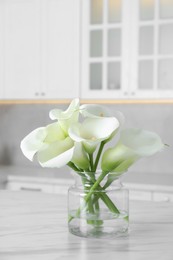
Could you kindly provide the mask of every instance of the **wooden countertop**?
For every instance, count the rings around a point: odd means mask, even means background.
[[[128,236],[123,238],[117,238],[113,240],[88,239],[79,237],[69,234],[67,226],[67,199],[65,195],[61,195],[46,194],[39,192],[35,192],[21,191],[17,192],[11,191],[0,191],[0,260],[68,260],[101,260],[105,259],[134,260],[147,260],[145,259],[169,260],[173,260],[173,204],[164,202],[130,202],[130,231]]]

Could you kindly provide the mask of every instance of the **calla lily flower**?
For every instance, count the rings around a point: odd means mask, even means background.
[[[84,104],[80,106],[80,113],[85,117],[98,118],[107,117],[111,117],[113,116],[110,110],[107,108],[100,105],[90,104]]]
[[[46,128],[45,127],[41,127],[36,129],[26,136],[21,142],[21,143],[20,147],[22,151],[26,158],[27,158],[31,161],[32,161],[34,156],[36,152],[42,148],[44,144],[44,139],[46,138],[47,134]]]
[[[121,172],[123,173],[125,171],[133,164],[138,160],[143,157],[145,157],[153,155],[157,152],[163,149],[164,145],[158,135],[152,132],[147,131],[138,129],[124,129],[121,134],[120,139],[118,143],[114,148],[110,148],[103,154],[101,166],[103,171],[110,171]]]
[[[104,107],[100,105],[94,104],[84,104],[80,106],[80,113],[85,117],[95,118],[112,117],[116,117],[121,125],[123,125],[125,120],[124,115],[119,111],[115,111],[113,116],[112,112],[106,107]]]
[[[87,170],[89,167],[89,160],[87,155],[82,145],[82,143],[76,142],[75,145],[73,156],[71,160],[71,162],[72,162],[80,169]]]
[[[90,154],[92,154],[95,150],[97,146],[101,141],[105,140],[111,136],[114,131],[119,127],[119,123],[117,119],[113,117],[109,117],[111,118],[88,118],[84,120],[82,124],[80,123],[76,123],[72,125],[69,129],[69,135],[74,141],[78,142],[82,142],[86,151]]]
[[[33,131],[22,140],[21,145],[21,149],[23,153],[28,159],[32,161],[36,153],[38,161],[42,167],[56,167],[58,168],[63,166],[67,164],[71,159],[73,155],[74,149],[74,143],[69,136],[68,138],[61,128],[59,124],[60,123],[54,123],[44,127],[38,128]]]
[[[62,129],[67,133],[69,128],[71,124],[78,121],[79,113],[79,99],[74,99],[72,101],[67,109],[67,110],[64,111],[59,109],[54,109],[50,111],[49,116],[52,120],[58,120],[59,123]]]

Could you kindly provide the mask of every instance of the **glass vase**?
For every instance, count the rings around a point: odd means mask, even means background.
[[[87,172],[74,172],[73,174],[75,181],[74,185],[69,188],[68,195],[68,222],[69,230],[72,234],[83,237],[100,238],[108,238],[127,235],[128,231],[129,221],[129,194],[127,189],[123,187],[119,176],[114,173],[108,173],[108,174],[100,172],[95,173]]]

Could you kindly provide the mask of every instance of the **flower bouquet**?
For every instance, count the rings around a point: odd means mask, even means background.
[[[129,167],[141,158],[150,156],[163,149],[164,145],[157,134],[144,130],[133,128],[128,129],[124,128],[124,117],[122,113],[117,111],[114,116],[107,108],[100,105],[90,104],[86,104],[80,105],[78,99],[74,99],[66,110],[54,109],[50,111],[49,116],[54,122],[44,127],[37,128],[24,138],[21,143],[21,148],[23,153],[31,162],[35,156],[42,167],[60,168],[66,165],[76,174],[76,184],[69,189],[69,217],[68,215],[69,230],[73,233],[80,236],[103,237],[118,234],[127,233],[128,227],[128,191],[122,187],[120,180],[121,175],[127,171]],[[114,137],[117,143],[111,148],[107,145]]]

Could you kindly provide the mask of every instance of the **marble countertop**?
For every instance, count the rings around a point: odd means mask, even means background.
[[[16,192],[15,191],[0,191],[0,260],[65,260],[69,259],[82,260],[101,260],[105,259],[134,260],[146,260],[150,259],[165,260],[173,260],[173,204],[164,202],[138,202],[136,201],[130,202],[130,231],[128,236],[111,240],[93,239],[82,238],[69,234],[67,226],[67,198],[64,194],[63,196],[38,192],[20,191]]]

